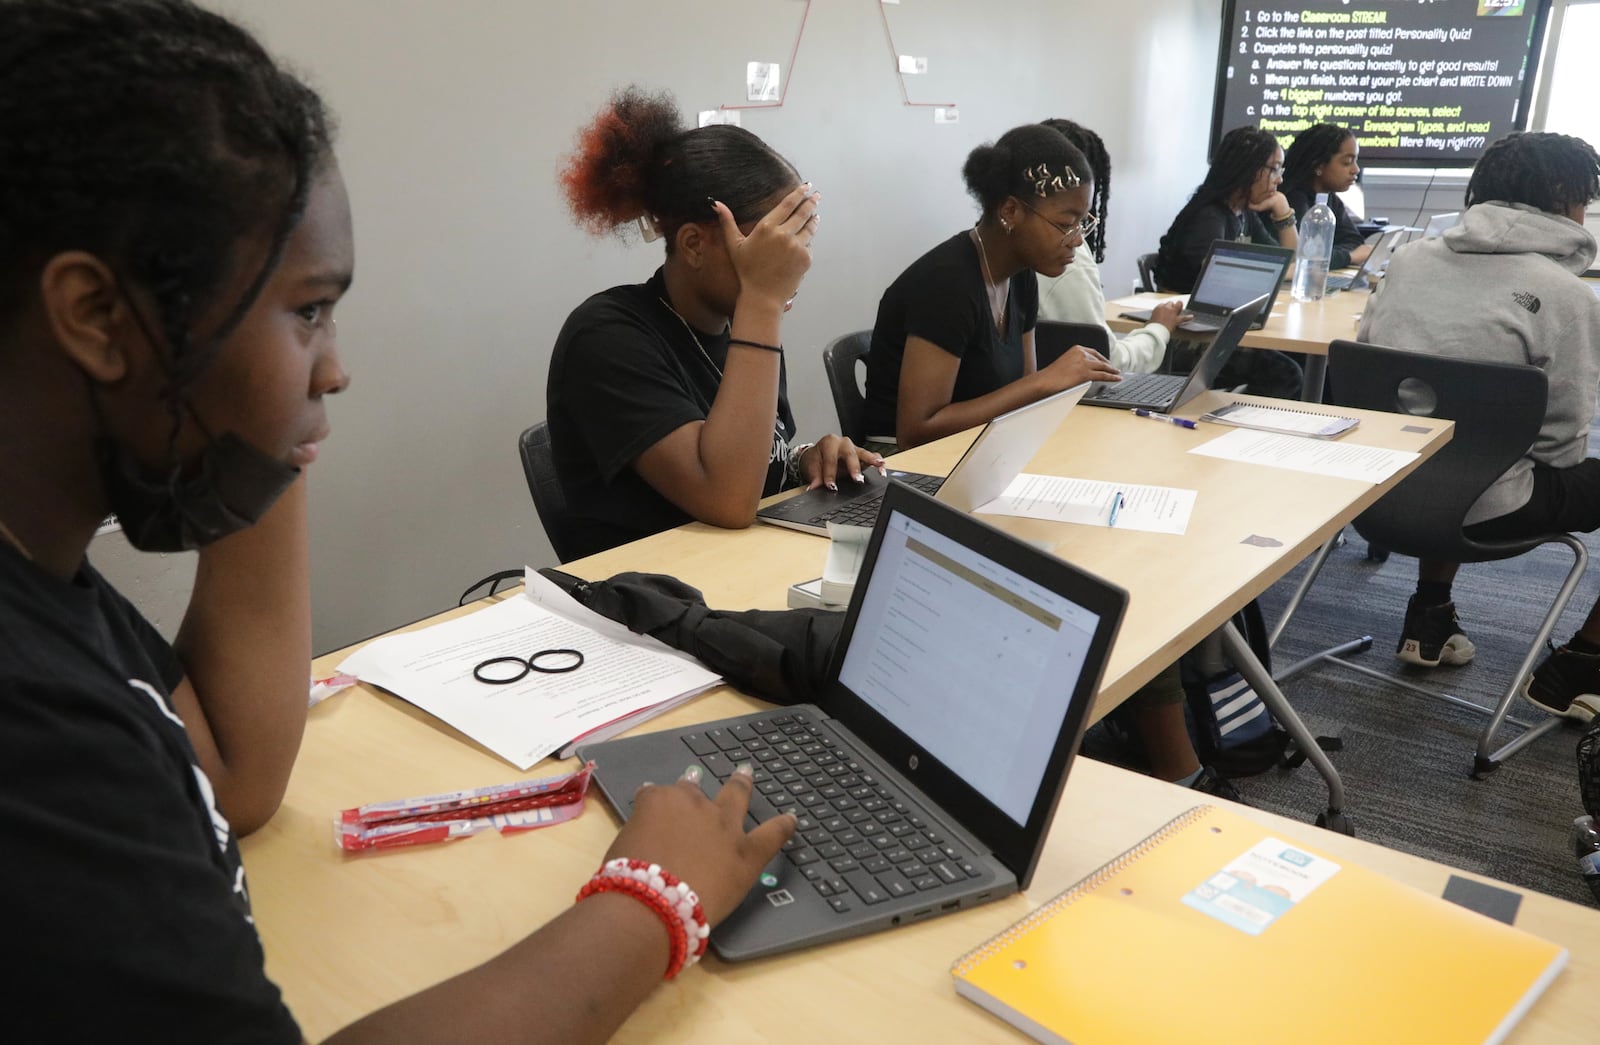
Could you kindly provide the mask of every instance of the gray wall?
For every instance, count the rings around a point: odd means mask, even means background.
[[[789,91],[783,108],[744,112],[744,125],[782,150],[825,195],[813,267],[785,327],[794,404],[804,439],[837,427],[818,353],[832,335],[871,326],[880,290],[918,254],[974,219],[958,173],[966,152],[1017,123],[1067,115],[1099,130],[1113,154],[1112,240],[1103,273],[1113,296],[1131,286],[1137,254],[1150,249],[1203,171],[1220,0],[1145,0],[1133,5],[1054,0],[914,0],[885,7],[899,53],[928,57],[928,75],[906,77],[911,99],[958,103],[960,123],[936,127],[931,109],[904,106],[875,0],[820,0],[812,5],[795,67],[787,64],[805,5],[797,0],[625,0],[603,5],[501,0],[215,0],[215,6],[243,20],[320,89],[341,118],[340,156],[355,208],[359,275],[339,313],[341,349],[354,376],[352,391],[332,404],[335,433],[312,474],[315,647],[323,651],[447,607],[471,580],[499,568],[555,562],[530,503],[513,444],[520,430],[543,417],[548,349],[565,315],[590,292],[645,278],[659,262],[660,245],[592,240],[574,227],[555,188],[555,171],[575,132],[616,86],[630,81],[673,90],[686,113],[741,101],[747,60],[781,61]],[[176,620],[191,572],[181,560],[153,575],[108,541],[94,552],[157,615]]]

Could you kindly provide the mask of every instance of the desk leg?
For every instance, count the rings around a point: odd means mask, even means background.
[[[1301,400],[1310,403],[1320,403],[1323,397],[1327,364],[1327,354],[1319,354],[1307,353],[1304,367]]]
[[[1271,712],[1290,734],[1327,784],[1329,797],[1327,810],[1316,818],[1317,825],[1351,835],[1355,834],[1344,812],[1344,792],[1341,778],[1313,735],[1296,713],[1236,627],[1230,619],[1221,632],[1225,651]]]

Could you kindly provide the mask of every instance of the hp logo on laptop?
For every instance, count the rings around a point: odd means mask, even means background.
[[[917,755],[913,754],[908,758],[908,768],[914,772],[919,767],[919,760]]]

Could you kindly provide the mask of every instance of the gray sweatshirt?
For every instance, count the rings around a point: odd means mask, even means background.
[[[1544,425],[1527,454],[1483,494],[1467,515],[1467,525],[1496,518],[1521,508],[1531,497],[1533,463],[1559,468],[1575,466],[1586,456],[1588,431],[1596,410],[1600,370],[1600,301],[1579,277],[1596,259],[1596,240],[1583,226],[1563,216],[1520,204],[1488,202],[1468,208],[1459,224],[1442,237],[1410,244],[1396,252],[1360,323],[1359,340],[1389,347],[1490,361],[1533,365],[1547,371],[1549,390]]]

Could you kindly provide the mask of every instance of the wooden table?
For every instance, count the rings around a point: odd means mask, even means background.
[[[1325,381],[1328,346],[1335,339],[1354,339],[1360,317],[1370,297],[1367,291],[1349,290],[1329,295],[1315,303],[1294,302],[1285,287],[1275,300],[1268,321],[1262,329],[1246,332],[1240,343],[1243,347],[1301,353],[1307,356],[1301,398],[1308,402],[1320,402]],[[1123,333],[1143,327],[1143,323],[1121,317],[1127,306],[1107,303],[1105,319],[1113,331]],[[1153,303],[1172,295],[1149,295]]]
[[[334,846],[330,821],[339,809],[367,802],[551,774],[573,766],[548,761],[524,775],[416,708],[362,685],[312,710],[303,748],[280,813],[242,845],[269,970],[311,1039],[498,953],[562,910],[599,861],[617,825],[601,801],[558,829],[506,837],[484,836],[446,845],[348,857]],[[1203,796],[1084,759],[1075,766],[1034,883],[1026,895],[876,936],[735,966],[708,957],[704,968],[659,989],[618,1035],[620,1041],[672,1042],[864,1040],[1021,1041],[1020,1034],[955,995],[946,970],[954,959],[1126,848]],[[1174,452],[1219,431],[1190,432],[1112,411],[1081,408],[1031,467],[1065,474],[1232,491],[1228,497],[1201,493],[1188,534],[1182,538],[1001,519],[1000,525],[1052,545],[1129,588],[1133,598],[1096,709],[1101,714],[1313,548],[1378,492],[1358,484],[1222,462]],[[627,568],[668,571],[705,590],[711,605],[781,607],[788,583],[817,575],[826,550],[820,538],[765,526],[732,533],[692,524],[567,566],[580,576],[603,577]],[[1600,914],[1543,895],[1527,894],[1518,923],[1573,950],[1573,964],[1523,1023],[1517,1041],[1589,1041],[1592,985],[1600,971]],[[1249,809],[1243,813],[1285,835],[1439,893],[1450,868]],[[762,704],[725,688],[697,699],[646,728],[684,725],[753,710]],[[1432,451],[1447,438],[1447,424],[1428,434],[1400,432],[1401,419],[1364,414],[1359,439]],[[919,447],[897,463],[932,471],[955,461],[964,438]],[[346,652],[320,658],[313,670],[329,673]],[[1279,542],[1271,547],[1239,544],[1252,533]],[[839,1034],[838,1012],[851,1012],[855,1029]],[[828,1005],[807,1004],[826,991]]]

